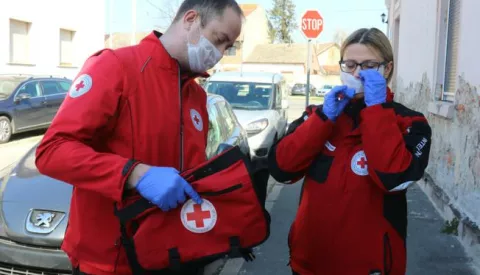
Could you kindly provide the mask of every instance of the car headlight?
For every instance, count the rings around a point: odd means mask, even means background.
[[[262,119],[250,123],[247,125],[246,130],[249,136],[257,134],[264,130],[269,125],[268,120],[269,119]]]

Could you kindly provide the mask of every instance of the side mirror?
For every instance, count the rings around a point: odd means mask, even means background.
[[[215,153],[215,155],[218,155],[234,147],[235,146],[225,143],[220,143]]]
[[[17,95],[15,99],[15,103],[16,101],[17,103],[21,101],[30,99],[32,97],[29,94],[25,93],[20,93],[22,94]]]
[[[283,109],[287,109],[289,107],[289,103],[288,100],[284,99],[282,99],[281,108]]]

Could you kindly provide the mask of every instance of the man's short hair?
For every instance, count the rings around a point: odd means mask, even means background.
[[[181,5],[173,21],[174,22],[181,20],[185,13],[190,10],[194,10],[198,12],[200,16],[202,26],[206,26],[211,20],[218,16],[222,15],[226,8],[231,8],[238,14],[243,18],[243,11],[235,0],[185,0]]]

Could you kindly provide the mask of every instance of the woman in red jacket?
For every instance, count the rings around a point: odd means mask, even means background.
[[[288,238],[290,253],[290,264],[294,274],[307,275],[355,275],[359,274],[392,275],[406,274],[406,229],[407,223],[406,190],[411,183],[421,179],[428,164],[431,140],[431,128],[423,115],[393,101],[393,94],[388,86],[392,76],[394,65],[392,49],[388,39],[379,29],[359,29],[347,38],[342,47],[340,64],[343,86],[334,87],[325,97],[324,105],[310,106],[302,116],[291,124],[288,134],[276,144],[268,158],[272,176],[280,182],[293,183],[305,176],[299,209]]]

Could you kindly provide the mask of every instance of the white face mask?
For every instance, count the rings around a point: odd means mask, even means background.
[[[202,73],[212,68],[219,62],[222,57],[222,53],[206,38],[202,34],[197,44],[193,44],[188,42],[187,46],[188,50],[188,58],[191,71],[198,73]]]
[[[364,92],[364,89],[362,81],[354,76],[354,75],[350,73],[346,73],[342,71],[341,72],[340,77],[342,84],[354,89],[355,90],[355,94],[362,93]],[[384,68],[382,65],[378,70],[380,74],[384,75]]]

